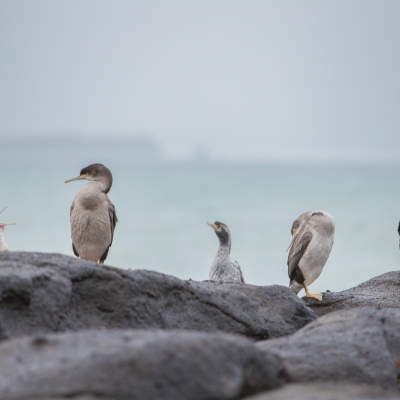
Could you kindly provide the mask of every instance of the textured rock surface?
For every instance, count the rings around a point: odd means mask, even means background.
[[[254,339],[264,339],[278,334],[289,334],[316,317],[287,287],[272,287],[270,296],[268,287],[243,289],[211,284],[204,282],[183,281],[176,278],[155,272],[138,270],[130,271],[104,266],[70,257],[55,254],[6,252],[0,254],[0,338],[7,336],[11,338],[26,335],[87,329],[112,328],[124,328],[147,329],[151,328],[195,330],[212,332],[219,331],[242,334]],[[265,298],[268,304],[263,307],[258,298]],[[269,314],[275,307],[276,311],[270,319]]]
[[[323,293],[323,298],[322,303],[314,299],[303,297],[304,302],[319,316],[342,309],[348,309],[363,306],[377,306],[383,308],[400,308],[400,271],[389,272],[369,280],[353,288],[340,292],[327,292]]]
[[[250,298],[256,306],[258,311],[265,321],[271,338],[285,336],[293,333],[304,326],[308,323],[316,319],[315,313],[309,308],[304,306],[304,303],[290,288],[278,285],[264,286],[245,285],[226,283],[222,285],[227,288],[236,290],[244,294]]]
[[[116,400],[153,399],[197,399],[236,399],[252,394],[281,386],[285,381],[285,372],[281,362],[277,357],[266,351],[260,351],[253,342],[246,338],[227,334],[177,331],[101,330],[47,335],[31,338],[22,338],[4,341],[0,346],[0,399],[5,400],[62,399],[76,399],[107,398]]]
[[[292,399],[301,400],[374,400],[380,399],[385,400],[396,400],[400,399],[400,395],[386,391],[380,388],[369,385],[345,385],[323,384],[290,384],[282,388],[244,398],[247,400],[288,400]]]
[[[267,341],[259,342],[258,346],[276,353],[283,361],[294,382],[309,382],[313,381],[336,382],[363,383],[378,385],[385,389],[397,389],[398,371],[395,360],[400,361],[400,310],[380,310],[376,308],[357,308],[349,310],[344,310],[328,314],[309,324],[291,336]]]

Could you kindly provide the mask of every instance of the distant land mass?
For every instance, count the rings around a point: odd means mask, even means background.
[[[152,138],[141,136],[131,136],[133,137],[119,136],[114,134],[107,137],[103,136],[95,137],[82,137],[75,135],[39,136],[34,137],[9,139],[3,140],[1,145],[3,158],[17,158],[17,160],[38,161],[45,161],[98,160],[99,163],[103,160],[140,161],[153,161],[160,160],[162,156],[160,148],[157,142]]]

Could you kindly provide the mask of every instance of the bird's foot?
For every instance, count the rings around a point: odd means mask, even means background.
[[[304,283],[303,285],[306,293],[306,297],[314,298],[320,301],[322,301],[322,293],[314,294],[310,293],[306,285]]]
[[[305,297],[308,297],[316,299],[320,301],[322,301],[322,293],[314,294],[309,293],[305,295],[307,296]]]

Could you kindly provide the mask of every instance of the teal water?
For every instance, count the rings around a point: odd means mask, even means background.
[[[288,284],[285,250],[291,239],[290,231],[293,220],[302,212],[312,209],[324,209],[333,215],[336,221],[335,243],[329,260],[321,276],[311,287],[313,291],[343,290],[385,272],[399,269],[400,263],[397,228],[400,215],[400,166],[332,166],[221,164],[134,164],[113,162],[107,164],[114,174],[114,185],[109,195],[116,207],[119,220],[107,264],[123,268],[151,269],[182,278],[200,280],[207,279],[209,269],[218,246],[218,239],[206,221],[220,220],[228,225],[232,234],[232,256],[241,264],[246,282],[261,285]],[[8,163],[2,164],[0,208],[9,205],[0,218],[7,222],[17,222],[16,226],[6,228],[5,235],[7,243],[12,250],[55,252],[72,255],[69,226],[69,206],[84,182],[76,182],[65,185],[64,180],[76,176],[84,165],[68,164],[59,165]]]

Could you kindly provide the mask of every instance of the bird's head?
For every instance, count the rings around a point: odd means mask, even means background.
[[[5,226],[10,225],[15,225],[15,223],[1,223],[0,221],[0,232],[3,232],[5,227]],[[1,210],[0,213],[2,213],[7,207],[7,206]]]
[[[206,223],[213,228],[217,236],[219,237],[221,244],[229,244],[230,242],[230,232],[226,224],[222,223],[223,222],[216,221],[212,223],[208,221]]]
[[[78,180],[99,181],[104,182],[108,188],[107,192],[111,187],[113,179],[111,172],[107,167],[100,163],[96,163],[88,166],[84,168],[80,171],[80,175],[74,178],[64,181],[67,183]]]
[[[3,232],[5,227],[6,226],[11,225],[15,225],[15,223],[1,223],[0,221],[0,232]]]

